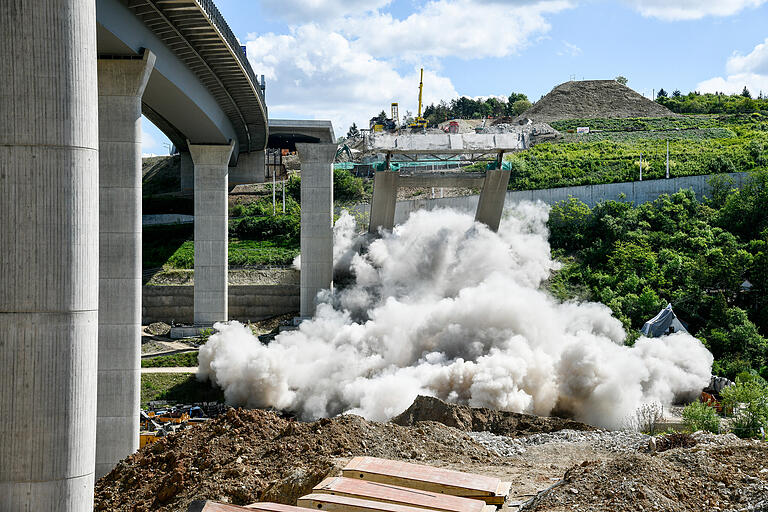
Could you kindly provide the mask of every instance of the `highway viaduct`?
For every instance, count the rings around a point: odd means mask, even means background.
[[[242,182],[263,181],[264,153],[269,134],[263,82],[257,79],[237,41],[211,0],[11,0],[0,9],[0,43],[6,54],[0,66],[0,299],[0,510],[92,511],[94,481],[138,447],[140,321],[141,315],[141,114],[145,115],[169,137],[187,163],[187,178],[194,181],[195,229],[195,322],[203,325],[227,319],[227,191],[230,173]],[[330,175],[330,144],[327,150],[311,155],[321,173]]]

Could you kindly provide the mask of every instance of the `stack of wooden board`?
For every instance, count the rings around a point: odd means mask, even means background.
[[[357,478],[369,481],[399,486],[485,501],[488,505],[502,505],[510,491],[511,482],[503,482],[498,478],[397,461],[368,457],[354,457],[342,470],[343,476],[350,478]]]
[[[367,457],[355,457],[342,470],[342,477],[327,478],[314,487],[312,493],[298,499],[298,507],[269,503],[256,503],[243,507],[211,502],[195,502],[189,507],[188,512],[236,512],[242,510],[257,510],[263,512],[306,512],[307,508],[331,512],[493,512],[497,505],[503,505],[512,485],[497,478],[390,460]]]
[[[246,506],[240,506],[210,501],[193,501],[188,507],[187,512],[253,512],[254,510],[264,512],[306,512],[305,508],[268,502],[251,504]]]

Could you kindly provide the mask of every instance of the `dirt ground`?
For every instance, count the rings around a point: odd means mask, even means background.
[[[433,421],[417,421],[410,426],[372,422],[350,415],[304,423],[272,411],[234,409],[214,420],[171,435],[125,459],[114,470],[96,483],[95,511],[185,511],[192,499],[207,499],[240,505],[263,500],[292,504],[326,476],[335,476],[352,456],[365,455],[402,460],[499,477],[512,483],[512,492],[502,510],[569,511],[573,510],[612,511],[667,510],[676,512],[766,510],[768,497],[768,445],[762,442],[742,441],[731,435],[716,436],[698,434],[687,440],[688,448],[675,448],[659,453],[649,452],[647,436],[594,430],[552,430],[563,426],[556,421],[544,422],[533,417],[504,421],[482,410],[478,413],[450,405],[441,413],[437,404],[422,402],[443,419],[454,417],[490,419],[473,423],[504,434],[468,432]],[[518,451],[504,456],[498,448],[512,442]],[[534,425],[536,432],[516,431],[515,426]],[[413,409],[408,417],[414,418],[426,415]]]

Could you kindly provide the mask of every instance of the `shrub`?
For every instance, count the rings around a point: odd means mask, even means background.
[[[342,169],[335,169],[333,175],[333,188],[334,200],[343,201],[351,201],[361,199],[364,191],[363,180],[354,176],[350,171]]]
[[[727,408],[733,410],[734,417],[733,430],[736,435],[743,438],[751,438],[760,435],[762,429],[768,428],[768,386],[762,378],[758,377],[745,380],[738,378],[736,384],[723,389],[721,393],[722,401]]]
[[[645,433],[650,435],[654,435],[658,433],[658,423],[663,419],[663,407],[658,402],[651,402],[642,405],[636,409],[634,415],[628,419],[628,427],[632,430]]]
[[[272,215],[261,217],[246,217],[232,225],[231,230],[233,234],[242,239],[263,240],[281,238],[285,240],[298,241],[300,234],[300,220],[298,216],[294,215]]]
[[[696,401],[685,407],[682,412],[683,422],[686,428],[693,432],[702,430],[717,433],[719,432],[720,422],[719,416],[714,408],[700,401]]]

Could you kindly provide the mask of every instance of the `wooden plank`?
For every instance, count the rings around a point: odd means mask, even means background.
[[[486,504],[482,501],[428,491],[342,477],[331,477],[324,480],[314,487],[313,493],[327,494],[409,506],[445,512],[482,512]]]
[[[260,502],[258,503],[253,503],[246,506],[243,508],[250,510],[256,510],[266,512],[306,512],[305,510],[299,507],[269,502]]]
[[[297,504],[305,509],[311,509],[320,510],[326,512],[372,512],[376,511],[385,512],[427,512],[426,509],[390,503],[380,502],[342,496],[327,494],[310,494],[299,498]]]
[[[409,463],[369,457],[354,457],[342,471],[342,475],[346,477],[366,480],[381,483],[483,500],[488,504],[503,504],[508,493],[503,492],[511,486],[497,478]]]
[[[256,510],[267,512],[306,512],[306,510],[295,506],[284,505],[275,503],[255,503],[244,507],[228,504],[209,501],[196,500],[192,502],[187,509],[188,512],[242,512]]]

